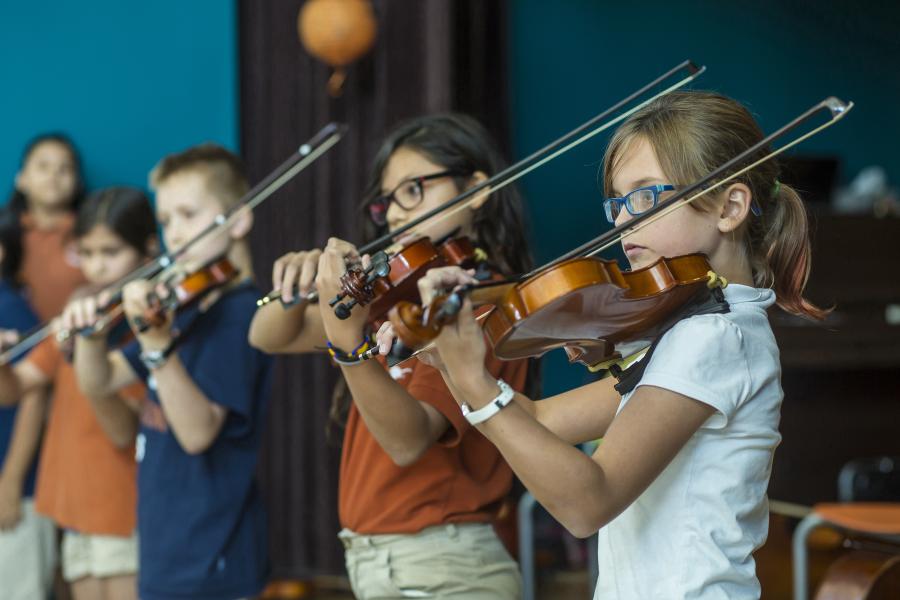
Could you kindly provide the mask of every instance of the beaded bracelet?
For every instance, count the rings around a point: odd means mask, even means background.
[[[370,348],[371,340],[367,336],[353,351],[347,352],[335,346],[329,340],[327,343],[327,350],[333,361],[338,364],[344,366],[353,366],[370,359],[379,354],[377,346]]]

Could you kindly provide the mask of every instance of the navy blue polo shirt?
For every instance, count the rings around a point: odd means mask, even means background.
[[[24,333],[33,328],[38,324],[37,318],[19,291],[5,281],[0,280],[0,329],[13,330]],[[7,451],[12,437],[18,406],[0,407],[0,469],[5,460]],[[25,480],[23,487],[23,497],[29,497],[33,496],[37,466],[37,459],[35,458]]]
[[[136,341],[122,351],[136,374],[147,382],[150,402],[145,403],[136,448],[138,463],[138,527],[140,546],[139,592],[142,600],[157,600],[179,598],[220,600],[254,595],[261,590],[268,574],[266,525],[255,474],[271,378],[271,358],[250,346],[246,338],[260,292],[248,284],[229,291],[202,314],[196,307],[178,313],[174,328],[185,334],[176,352],[193,380],[209,399],[229,411],[218,437],[206,451],[198,455],[186,454],[166,424],[151,377],[139,358],[140,349]]]

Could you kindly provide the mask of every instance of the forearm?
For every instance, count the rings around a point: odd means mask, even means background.
[[[514,400],[526,413],[535,418],[538,418],[538,404],[523,394],[516,393]],[[458,387],[445,369],[441,369],[440,371],[445,383],[453,396],[458,402],[462,402],[464,397],[464,392]],[[491,377],[490,373],[485,370],[485,377]]]
[[[124,399],[117,395],[90,397],[98,421],[104,432],[117,448],[126,448],[134,441],[138,427],[138,419],[135,411]]]
[[[477,427],[498,449],[525,486],[546,509],[575,536],[584,537],[591,535],[614,517],[618,510],[603,468],[590,457],[556,435],[536,420],[524,407],[517,394],[517,400]],[[498,393],[497,385],[487,380],[476,387],[468,387],[466,392],[458,390],[464,400],[477,408],[482,406]]]
[[[302,300],[299,304],[286,308],[279,302],[273,302],[257,310],[251,323],[248,339],[251,345],[267,353],[299,353],[315,351],[324,344],[324,330],[321,324],[318,307]]]
[[[185,368],[178,355],[173,353],[169,360],[161,367],[153,372],[156,383],[156,389],[167,423],[181,446],[188,454],[197,454],[206,450],[216,438],[222,426],[226,412],[224,408],[212,402],[197,385]]]
[[[407,392],[401,385],[394,381],[381,365],[374,360],[355,366],[341,368],[357,408],[371,433],[396,464],[406,466],[415,462],[446,430],[449,424],[437,410],[426,406]]]
[[[34,461],[39,445],[45,417],[46,405],[45,390],[35,390],[24,394],[17,412],[12,436],[5,460],[0,471],[0,479],[22,486],[29,470]]]
[[[85,337],[79,335],[76,340],[76,344],[74,356],[74,366],[79,385],[83,393],[89,397],[96,397],[101,398],[111,395],[115,392],[111,384],[113,372],[113,367],[110,359],[106,341],[99,337]]]

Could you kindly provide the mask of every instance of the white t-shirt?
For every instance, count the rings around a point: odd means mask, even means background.
[[[732,284],[723,290],[732,312],[691,317],[678,323],[662,337],[639,384],[669,389],[712,406],[717,410],[664,470],[632,505],[598,533],[599,576],[594,600],[759,599],[760,589],[752,553],[765,542],[768,528],[767,490],[774,451],[781,438],[778,429],[782,396],[779,353],[765,310],[776,301],[773,291]],[[631,394],[624,395],[619,410],[627,403]]]

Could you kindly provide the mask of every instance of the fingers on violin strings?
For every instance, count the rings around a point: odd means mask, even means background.
[[[359,253],[354,245],[339,238],[333,237],[328,240],[326,250],[333,250],[339,252],[343,257],[350,258],[357,260],[359,259]]]
[[[280,292],[283,281],[283,276],[285,268],[289,255],[285,255],[275,260],[272,269],[272,289]]]
[[[302,267],[302,257],[299,257],[299,262],[296,258],[288,261],[283,270],[278,286],[281,292],[282,299],[286,302],[292,302],[295,290],[295,284]]]
[[[320,251],[308,252],[304,258],[298,281],[298,288],[300,296],[305,296],[309,294],[316,275],[317,274]]]

